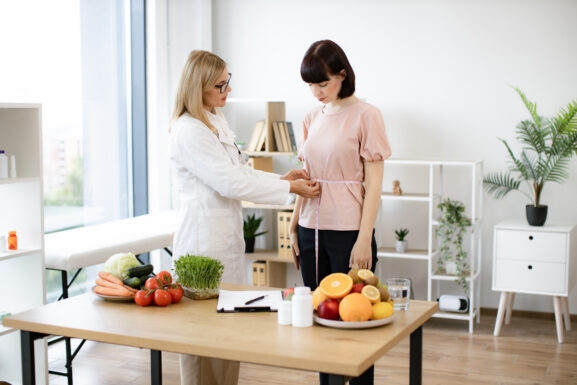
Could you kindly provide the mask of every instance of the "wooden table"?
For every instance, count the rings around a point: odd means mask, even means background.
[[[216,313],[216,300],[194,301],[184,298],[181,303],[164,307],[140,307],[130,302],[107,302],[90,293],[63,300],[5,318],[4,325],[21,330],[23,384],[33,385],[35,381],[34,364],[34,340],[50,335],[66,336],[122,345],[151,349],[151,384],[162,384],[161,351],[190,354],[274,366],[329,373],[331,383],[344,384],[346,378],[360,375],[400,341],[410,335],[410,384],[420,384],[422,369],[422,325],[439,309],[436,302],[412,301],[408,312],[397,312],[394,321],[388,325],[371,329],[351,330],[329,328],[318,325],[306,328],[277,325],[277,313]],[[250,289],[245,286],[223,285],[227,289]]]

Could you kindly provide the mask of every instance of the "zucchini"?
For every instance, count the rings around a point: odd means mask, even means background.
[[[136,277],[131,277],[126,279],[122,282],[126,285],[131,287],[135,289],[140,289],[141,287],[141,282],[140,278]]]
[[[153,265],[151,264],[147,264],[145,265],[137,266],[129,268],[127,271],[128,277],[139,277],[151,274],[153,271]]]

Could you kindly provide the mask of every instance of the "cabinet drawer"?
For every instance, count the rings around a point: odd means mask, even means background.
[[[517,291],[538,292],[542,294],[551,293],[566,294],[566,264],[559,263],[525,262],[513,260],[497,260],[495,271],[494,290],[509,291]]]
[[[563,263],[567,263],[567,245],[568,239],[566,233],[535,231],[504,230],[500,229],[495,232],[496,256],[497,259],[511,259],[529,261],[558,262]]]

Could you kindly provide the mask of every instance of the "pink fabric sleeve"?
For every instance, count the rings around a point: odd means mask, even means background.
[[[360,154],[364,161],[371,162],[382,161],[390,157],[391,151],[390,145],[385,132],[384,122],[380,112],[377,108],[373,107],[365,111],[361,119],[360,136]]]

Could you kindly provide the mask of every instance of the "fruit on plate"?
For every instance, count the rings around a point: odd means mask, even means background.
[[[366,283],[366,279],[375,275],[373,273],[371,270],[365,269],[359,269],[357,272],[358,277],[364,282]]]
[[[362,294],[373,304],[374,304],[381,301],[381,294],[379,290],[375,286],[371,285],[365,285],[362,289],[361,294]]]
[[[379,283],[379,278],[374,275],[367,277],[364,282],[367,285],[371,285],[377,287]]]
[[[346,322],[361,322],[368,321],[371,317],[373,313],[373,308],[371,303],[363,294],[357,293],[351,293],[343,298],[339,306],[339,314],[341,319]]]
[[[364,283],[360,282],[359,283],[355,283],[352,288],[351,293],[361,293],[363,288],[365,285]]]
[[[387,287],[385,286],[379,286],[378,289],[380,291],[381,297],[381,301],[385,302],[389,300],[390,298],[390,294]]]
[[[313,306],[315,310],[319,310],[318,309],[319,304],[320,304],[328,299],[328,297],[324,294],[320,288],[321,287],[317,287],[313,292],[312,296],[313,298]]]
[[[328,299],[318,305],[318,309],[317,311],[320,318],[332,320],[339,320],[339,301],[335,299]]]
[[[393,315],[394,311],[393,303],[389,302],[378,302],[373,305],[372,310],[372,315],[371,319],[376,320],[387,318]]]
[[[342,273],[334,273],[329,275],[322,279],[319,285],[320,289],[327,297],[339,299],[345,297],[351,291],[353,284],[353,279],[349,275]]]
[[[347,274],[353,279],[353,283],[355,284],[359,283],[363,283],[362,282],[358,275],[358,269],[351,269]]]

